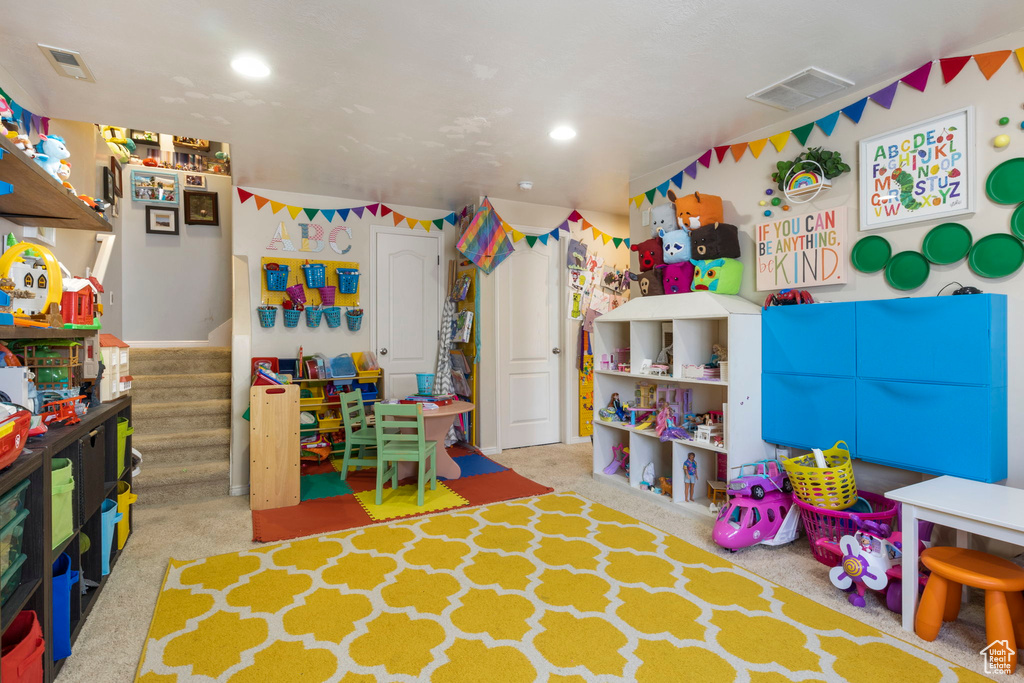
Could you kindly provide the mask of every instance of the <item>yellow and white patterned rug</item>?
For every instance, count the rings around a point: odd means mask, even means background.
[[[179,681],[347,681],[686,681],[780,683],[785,681],[942,682],[986,680],[975,674],[756,576],[716,556],[611,509],[566,492],[347,531],[188,562],[171,560],[140,665],[138,680],[148,683]]]

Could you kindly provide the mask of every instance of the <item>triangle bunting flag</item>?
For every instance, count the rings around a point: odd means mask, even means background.
[[[815,123],[822,131],[826,136],[830,136],[834,130],[839,118],[841,111],[838,110],[818,120]]]
[[[1016,55],[1019,63],[1022,69],[1024,69],[1024,46],[1015,50]],[[44,122],[47,121],[44,117]]]
[[[363,210],[364,212],[365,207],[361,206],[357,207],[353,207],[352,210],[355,213],[358,218],[362,218]]]
[[[257,209],[260,210],[269,202],[268,198],[257,195],[255,195],[254,198]]]
[[[637,208],[641,206],[644,198],[644,194],[643,193],[633,196],[632,201]]]
[[[656,189],[661,196],[666,196],[669,189],[669,185],[670,181],[666,179],[666,181],[659,185],[658,185]]]
[[[392,212],[393,221],[395,228],[406,218],[397,212]]]
[[[767,144],[769,138],[763,138],[758,140],[752,141],[749,144],[750,149],[752,154],[754,155],[755,159],[759,157],[764,148]]]
[[[296,219],[297,215],[302,211],[302,207],[287,205],[287,210],[293,220]]]
[[[558,228],[558,229],[566,231],[570,231],[569,222],[567,218],[566,220],[561,223]]]
[[[443,230],[444,223],[444,219],[436,219],[432,221],[433,225],[439,230]]]
[[[684,173],[690,177],[691,179],[695,179],[697,174],[697,161],[692,161],[688,166],[684,168]]]
[[[336,212],[335,210],[328,210],[322,209],[321,212],[329,223],[332,222],[334,216]]]
[[[787,130],[769,137],[768,138],[778,152],[781,152],[787,143],[792,131]]]
[[[846,107],[841,110],[844,115],[856,124],[858,123],[862,117],[868,99],[866,97]]]
[[[237,191],[240,201],[240,203],[244,203],[253,196],[253,193],[245,190],[239,187]]]
[[[602,239],[604,244],[608,244],[609,240],[610,242],[611,236],[609,235],[604,233],[600,233],[601,239]]]
[[[597,229],[596,228],[592,228],[592,234],[594,239],[596,240],[600,238],[601,232]]]
[[[930,61],[903,77],[901,81],[907,85],[919,91],[924,92],[932,66],[932,62]]]
[[[734,144],[730,146],[730,147],[734,160],[738,162],[743,155],[746,150],[748,145],[745,141],[741,143]]]
[[[593,227],[591,223],[590,223],[585,219],[581,220],[582,229],[585,229],[583,230],[589,229]]]
[[[706,168],[709,168],[710,166],[713,150],[709,149],[698,158],[698,162]]]
[[[683,171],[679,171],[679,172],[670,178],[670,182],[680,189],[682,188],[683,178]]]
[[[281,209],[285,207],[285,204],[271,200],[270,203],[272,209],[272,213],[274,214],[278,213]]]
[[[381,204],[380,217],[384,217],[392,213],[392,209],[384,204]]]
[[[522,233],[514,229],[511,232],[512,238],[514,242],[520,241],[524,237],[523,233]]]
[[[644,195],[649,203],[653,204],[654,196],[655,198],[656,188],[653,188],[644,193]]]
[[[947,84],[957,77],[965,66],[971,59],[971,55],[962,56],[940,59],[939,62],[944,81]]]
[[[347,221],[351,209],[347,208],[342,209],[338,209],[337,212],[340,217],[341,217],[342,221]]]
[[[379,204],[375,203],[367,206],[366,209],[370,214],[376,216],[378,212]]]
[[[900,81],[894,81],[894,82],[870,95],[869,98],[877,104],[887,109],[890,108],[894,99],[896,91]]]
[[[559,228],[558,230],[557,228],[548,233],[550,237],[552,237],[555,241],[559,241],[560,239],[560,235]]]
[[[994,75],[1005,62],[1011,54],[1012,50],[1004,50],[973,55],[974,59],[987,81]]]
[[[614,243],[615,248],[619,248],[619,247],[623,241],[623,238],[613,237],[612,239],[613,245]]]
[[[723,145],[714,147],[714,151],[717,157],[718,162],[722,163],[724,159],[730,148],[729,145]]]
[[[625,238],[623,242],[626,248],[629,248],[630,246],[630,240],[629,238]]]
[[[815,124],[812,122],[791,130],[791,132],[798,140],[801,146],[805,146],[808,138]]]
[[[307,216],[309,220],[313,220],[320,209],[310,208],[303,208],[302,210]]]
[[[457,217],[455,212],[451,212],[448,216],[446,216],[444,220],[450,224],[455,225],[457,221]]]
[[[537,238],[542,244],[546,246],[548,241],[549,234],[545,233],[546,234],[538,235]]]
[[[568,221],[575,222],[582,220],[582,216],[578,211],[574,209],[567,219]]]
[[[527,242],[528,246],[532,248],[536,243],[538,238],[537,236],[529,235],[524,235]]]

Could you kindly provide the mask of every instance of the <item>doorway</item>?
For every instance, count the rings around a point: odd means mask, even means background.
[[[558,241],[550,240],[547,245],[536,243],[532,248],[518,249],[495,271],[497,301],[498,393],[499,445],[503,449],[561,442],[561,374],[560,321],[564,296],[560,283],[561,248]]]
[[[417,392],[416,373],[433,373],[436,368],[439,334],[441,294],[440,262],[441,252],[441,235],[408,230],[374,226],[372,230],[371,258],[374,268],[372,297],[374,316],[372,347],[376,349],[377,359],[384,373],[384,398],[402,398]]]

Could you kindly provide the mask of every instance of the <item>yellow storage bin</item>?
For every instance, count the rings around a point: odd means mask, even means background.
[[[130,531],[129,510],[130,505],[137,501],[137,495],[132,493],[130,486],[127,482],[119,481],[117,485],[117,512],[122,515],[121,521],[117,522],[117,544],[119,550],[123,549]]]
[[[858,499],[858,493],[848,447],[845,441],[837,441],[833,447],[822,452],[827,466],[823,468],[818,467],[813,453],[796,456],[784,460],[782,464],[790,479],[794,492],[802,501],[817,507],[835,510],[844,510],[854,505]]]

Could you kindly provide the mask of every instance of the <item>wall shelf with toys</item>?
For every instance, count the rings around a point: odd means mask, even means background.
[[[693,291],[679,296],[635,299],[594,321],[595,391],[593,475],[596,480],[626,488],[672,509],[710,516],[709,482],[725,481],[730,467],[769,455],[769,446],[761,440],[760,376],[761,370],[760,307],[738,297]],[[698,475],[692,487],[686,487],[685,463],[692,452]],[[612,459],[619,447],[629,449],[629,473]],[[606,357],[608,369],[600,369]]]
[[[39,226],[107,232],[113,232],[113,227],[103,216],[88,206],[13,144],[11,140],[0,136],[0,182],[12,185],[14,190],[7,194],[0,193],[0,216],[18,225]]]

